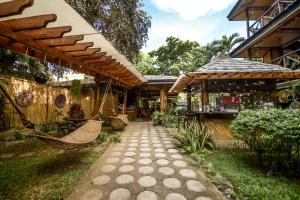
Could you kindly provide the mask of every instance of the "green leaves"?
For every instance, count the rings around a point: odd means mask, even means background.
[[[236,119],[232,122],[231,129],[234,135],[238,138],[245,141],[252,150],[261,158],[261,163],[263,158],[270,164],[273,170],[287,170],[289,171],[300,162],[299,151],[300,153],[300,109],[293,110],[291,109],[284,110],[280,109],[270,109],[268,110],[247,110],[240,112]]]
[[[211,150],[215,147],[211,133],[206,125],[207,124],[202,124],[198,123],[198,121],[194,119],[193,121],[189,122],[185,122],[185,124],[184,125],[179,127],[179,129],[178,133],[174,134],[173,135],[173,136],[177,141],[184,149],[190,153],[200,152],[202,150],[207,149]]]

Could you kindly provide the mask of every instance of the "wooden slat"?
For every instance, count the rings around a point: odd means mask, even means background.
[[[70,32],[72,28],[71,26],[65,26],[63,27],[45,28],[30,30],[18,31],[17,33],[25,36],[29,36],[34,39],[36,40],[47,39],[54,38],[58,38],[62,37],[64,33]]]
[[[81,56],[80,58],[74,58],[76,59],[84,61],[99,59],[103,57],[104,55],[107,59],[111,58],[111,56],[105,56],[107,54],[104,52],[97,52],[96,54],[92,55]]]
[[[230,126],[231,120],[219,119],[208,119],[207,118],[206,123],[208,127],[213,133],[213,135],[214,139],[219,140],[233,140],[234,138],[231,133],[230,128]]]
[[[11,0],[13,1],[3,2],[5,3],[0,3],[0,17],[4,17],[12,15],[20,14],[25,8],[31,6],[33,4],[33,0]]]
[[[72,52],[68,52],[68,54],[73,55],[71,56],[77,57],[89,55],[93,55],[97,52],[101,50],[100,48],[89,48],[89,49],[82,51]]]
[[[61,51],[66,52],[70,52],[83,51],[87,49],[89,47],[93,46],[93,42],[88,42],[84,43],[78,43],[74,45],[68,45],[56,47],[53,47]]]
[[[2,22],[12,27],[14,31],[18,31],[32,29],[45,28],[48,23],[56,21],[57,18],[56,15],[52,14],[48,15],[45,15],[30,17],[9,20],[3,21]]]
[[[83,40],[84,36],[80,35],[75,35],[77,36],[65,36],[65,37],[49,39],[39,40],[40,41],[47,44],[47,45],[51,47],[62,46],[72,45],[76,44],[76,42]]]

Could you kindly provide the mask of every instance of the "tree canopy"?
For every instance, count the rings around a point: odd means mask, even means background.
[[[201,46],[198,42],[194,41],[184,40],[174,37],[168,37],[165,44],[161,46],[156,50],[151,51],[147,54],[142,54],[137,61],[138,68],[142,74],[148,75],[152,74],[171,75],[177,76],[181,73],[192,72],[196,70],[202,66],[210,62],[211,58],[215,56],[218,52],[222,52],[228,54],[236,45],[245,40],[237,32],[229,36],[224,35],[221,39],[212,41],[205,46]]]
[[[103,34],[105,38],[112,42],[115,47],[131,61],[134,61],[140,50],[144,45],[148,39],[148,30],[151,26],[151,17],[142,9],[143,5],[141,0],[64,0],[67,2],[91,24],[95,29]]]

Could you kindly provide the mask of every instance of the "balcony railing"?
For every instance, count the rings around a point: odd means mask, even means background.
[[[292,52],[286,54],[280,57],[275,59],[270,62],[272,64],[281,65],[281,66],[295,70],[296,69],[300,69],[300,48]]]
[[[275,17],[278,15],[290,5],[297,0],[276,0],[270,8],[256,21],[252,24],[249,28],[250,33],[253,34],[255,33],[270,22]]]

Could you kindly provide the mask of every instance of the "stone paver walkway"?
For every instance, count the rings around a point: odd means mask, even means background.
[[[212,199],[216,200],[223,199],[222,195],[200,174],[189,163],[184,156],[180,154],[174,145],[174,141],[165,129],[161,127],[154,127],[151,123],[141,122],[130,123],[122,134],[122,142],[117,144],[112,144],[103,155],[95,164],[69,197],[67,199],[82,200],[96,200],[100,199],[115,200],[208,200]]]

